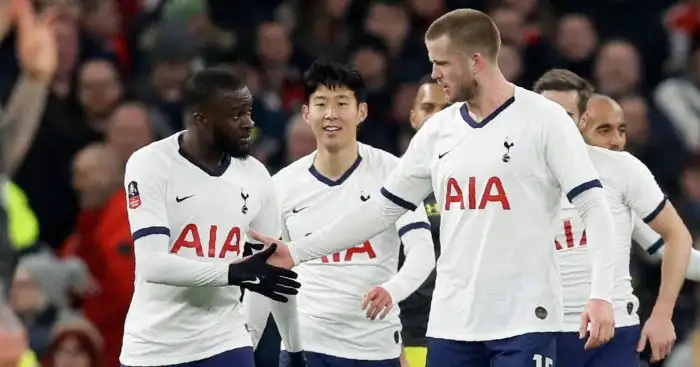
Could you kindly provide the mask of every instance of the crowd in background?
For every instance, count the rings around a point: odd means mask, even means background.
[[[26,330],[31,358],[20,352],[24,362],[35,358],[49,367],[117,366],[124,321],[133,289],[133,250],[122,183],[122,170],[129,155],[139,148],[182,129],[186,121],[181,102],[181,85],[192,72],[210,64],[230,68],[244,78],[254,95],[254,155],[273,172],[316,149],[314,135],[298,114],[304,98],[299,78],[315,58],[353,63],[368,87],[369,116],[360,128],[360,140],[400,156],[413,133],[408,120],[420,79],[432,72],[422,38],[427,26],[444,12],[462,6],[486,11],[498,24],[503,42],[498,63],[508,80],[527,88],[544,72],[552,67],[567,68],[590,80],[598,91],[619,100],[627,122],[627,149],[647,164],[695,236],[700,235],[700,1],[570,0],[263,0],[248,2],[225,0],[36,0],[0,0],[0,99],[10,115],[13,107],[19,110],[15,127],[3,130],[0,118],[2,168],[9,181],[4,187],[10,243],[21,253],[7,303],[22,325],[11,322],[6,309],[0,308],[0,330]],[[631,262],[643,318],[659,288],[659,267],[637,252]],[[696,310],[695,285],[687,282],[674,317],[680,344],[692,335]],[[34,97],[20,96],[20,84],[34,82]]]

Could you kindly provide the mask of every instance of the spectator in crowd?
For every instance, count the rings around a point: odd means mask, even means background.
[[[554,39],[555,57],[554,63],[557,67],[570,70],[578,75],[590,80],[592,75],[591,73],[598,46],[598,35],[594,25],[590,18],[582,14],[566,14],[559,18],[556,30],[556,35]]]
[[[58,321],[52,330],[51,341],[46,354],[42,361],[42,367],[87,367],[114,366],[115,364],[105,363],[101,357],[101,349],[103,346],[103,342],[98,332],[89,322],[78,315],[74,314],[67,314]]]
[[[657,87],[654,93],[654,101],[660,110],[668,120],[676,133],[680,136],[686,150],[700,154],[700,38],[696,38],[689,56],[688,72],[676,77],[665,80]]]
[[[99,331],[105,343],[102,353],[102,362],[111,366],[117,365],[119,356],[124,324],[133,291],[135,269],[133,245],[126,209],[126,194],[123,188],[123,163],[118,154],[107,145],[93,144],[83,149],[76,155],[73,168],[73,185],[78,195],[81,210],[78,217],[77,227],[62,249],[62,255],[76,257],[85,263],[101,292],[86,295],[83,299],[83,309],[86,317]]]
[[[0,16],[0,40],[2,40],[10,25],[15,21],[17,29],[17,53],[22,74],[11,96],[7,110],[0,111],[0,298],[9,290],[9,282],[14,270],[15,256],[8,227],[8,219],[5,209],[11,196],[5,196],[8,192],[7,180],[14,175],[24,158],[36,132],[45,106],[48,84],[56,71],[57,57],[56,45],[51,28],[53,19],[49,17],[39,20],[32,6],[25,1],[3,2],[3,12]]]
[[[10,294],[10,304],[12,309],[18,316],[27,330],[30,348],[41,358],[46,352],[51,340],[51,331],[58,320],[66,313],[71,311],[70,294],[82,294],[88,291],[90,286],[87,270],[82,262],[75,260],[67,260],[63,261],[48,253],[43,252],[38,254],[27,255],[21,259],[17,267]]]
[[[127,102],[116,108],[111,116],[107,125],[106,138],[106,143],[114,150],[118,157],[120,164],[124,165],[132,153],[154,141],[154,130],[160,128],[162,132],[162,126],[153,126],[148,111],[145,105],[137,102]]]
[[[523,83],[523,76],[524,70],[522,57],[517,47],[510,44],[503,44],[500,51],[498,59],[499,68],[500,68],[507,80],[517,84]]]
[[[635,46],[629,42],[622,40],[611,40],[602,45],[594,65],[594,73],[593,75],[594,83],[598,92],[615,98],[619,98],[628,94],[642,92],[643,90],[642,69],[643,65],[638,52]]]
[[[22,364],[28,362],[36,362],[36,357],[32,351],[28,347],[26,333],[21,323],[13,312],[5,302],[3,297],[0,297],[0,366],[36,367],[36,363],[30,364]]]
[[[300,158],[312,153],[317,148],[316,139],[309,125],[304,120],[301,114],[297,114],[291,119],[287,129],[286,139],[287,143],[286,162],[289,163],[293,162]]]
[[[158,25],[149,39],[143,39],[144,48],[148,50],[149,67],[147,72],[137,83],[135,94],[139,100],[155,108],[166,117],[171,128],[176,131],[180,130],[184,127],[183,122],[183,107],[181,99],[181,88],[193,69],[197,67],[197,54],[200,49],[200,45],[197,39],[189,32],[184,24],[176,22],[165,22]]]
[[[78,72],[78,100],[84,115],[85,123],[89,129],[100,135],[106,131],[109,116],[110,116],[121,101],[124,93],[121,79],[114,64],[108,60],[100,59],[95,59],[84,62]]]

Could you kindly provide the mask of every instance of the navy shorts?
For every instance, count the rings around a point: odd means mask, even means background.
[[[553,367],[556,360],[556,333],[530,333],[505,339],[481,342],[470,342],[441,339],[429,338],[427,342],[427,367]],[[570,366],[563,364],[558,364],[558,366]]]
[[[243,347],[224,352],[201,360],[171,365],[164,365],[164,367],[228,367],[232,366],[241,367],[255,367],[254,360],[254,353],[252,347]],[[128,366],[120,365],[124,367]]]
[[[303,352],[307,363],[307,367],[400,367],[400,360],[399,358],[384,360],[361,360],[347,359],[314,352]],[[282,366],[288,356],[285,352],[280,353],[280,366]]]
[[[559,333],[557,337],[557,361],[560,366],[573,367],[605,367],[609,366],[622,367],[638,367],[640,359],[639,354],[636,350],[637,344],[640,338],[641,330],[639,324],[634,326],[622,327],[616,328],[614,338],[606,344],[598,348],[587,350],[584,349],[586,339],[579,339],[578,332],[573,332]]]

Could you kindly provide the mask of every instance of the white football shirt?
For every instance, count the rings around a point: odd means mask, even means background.
[[[178,147],[182,133],[151,144],[135,152],[128,161],[125,174],[129,220],[136,247],[136,263],[135,290],[125,324],[124,340],[120,360],[122,364],[132,366],[157,366],[177,364],[200,360],[230,350],[251,345],[251,338],[245,327],[245,321],[240,311],[241,288],[227,285],[228,264],[242,257],[246,233],[252,228],[261,233],[280,234],[279,211],[271,177],[264,166],[254,158],[224,160],[218,169],[212,171],[200,166]],[[152,245],[163,239],[162,245]]]
[[[551,225],[558,214],[559,202],[562,192],[572,199],[589,188],[600,187],[598,176],[590,161],[582,137],[560,105],[530,91],[515,86],[514,96],[479,124],[472,119],[464,103],[455,104],[434,115],[417,133],[396,169],[386,182],[382,194],[397,205],[411,210],[433,189],[441,211],[441,255],[437,263],[437,276],[428,326],[427,336],[453,340],[476,341],[501,339],[533,332],[552,332],[561,330],[563,312],[560,278],[552,242],[555,235]],[[601,296],[608,297],[611,291],[608,284]]]
[[[647,223],[654,219],[663,208],[666,201],[665,197],[648,168],[634,156],[626,152],[617,152],[598,147],[588,146],[589,155],[600,176],[604,191],[613,216],[615,233],[615,281],[613,303],[616,327],[624,327],[638,324],[638,299],[634,296],[629,269],[631,240],[636,215]],[[565,312],[565,324],[564,331],[574,332],[579,330],[581,314],[590,294],[590,282],[591,270],[584,224],[575,208],[566,198],[562,198],[562,206],[559,218],[556,223],[558,234],[554,244],[561,273]],[[646,248],[653,248],[661,245],[658,234],[648,229],[643,233],[652,233],[645,236],[646,240],[639,244]]]
[[[398,358],[401,352],[399,309],[398,304],[422,284],[434,267],[434,249],[428,220],[424,208],[404,215],[393,227],[353,248],[298,265],[294,269],[302,286],[297,297],[300,330],[304,350],[355,360],[381,360]],[[332,180],[322,175],[313,167],[315,152],[300,159],[273,176],[282,213],[282,236],[285,241],[296,240],[324,227],[343,213],[361,204],[378,194],[384,180],[396,166],[398,158],[388,153],[364,144],[358,144],[358,159],[341,178]],[[392,296],[394,306],[385,319],[368,320],[361,306],[364,297],[371,288],[381,284]],[[410,265],[408,260],[397,276],[400,240],[403,240],[408,259],[413,259]]]

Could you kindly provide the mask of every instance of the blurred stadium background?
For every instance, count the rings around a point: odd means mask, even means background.
[[[0,219],[1,249],[11,247],[20,255],[13,283],[5,285],[6,303],[0,306],[0,365],[30,367],[39,361],[45,366],[78,367],[117,365],[124,319],[132,291],[133,254],[121,184],[124,160],[137,148],[184,128],[180,86],[190,73],[207,65],[223,65],[243,76],[256,97],[253,114],[256,123],[254,155],[273,172],[315,149],[314,136],[298,114],[303,98],[299,77],[316,58],[353,63],[368,84],[370,113],[360,132],[361,141],[400,155],[412,135],[408,118],[419,82],[431,69],[422,40],[428,24],[446,11],[462,7],[478,8],[490,14],[499,26],[503,42],[499,63],[508,79],[526,88],[549,67],[567,68],[592,81],[598,91],[615,97],[626,111],[628,150],[646,163],[678,209],[697,241],[700,233],[700,1],[644,0],[297,0],[37,0],[38,11],[51,10],[56,16],[48,30],[37,25],[26,32],[48,32],[50,39],[36,37],[34,49],[21,41],[14,26],[18,1],[0,0],[0,96],[5,116],[0,115],[0,151],[5,212]],[[674,316],[679,342],[667,366],[690,366],[697,305],[696,284],[687,281]],[[659,286],[659,266],[642,253],[635,253],[631,264],[644,318]],[[26,96],[17,97],[24,76],[40,83]],[[57,58],[55,67],[41,66],[33,56],[50,52]],[[105,153],[102,144],[112,148],[115,154]],[[0,260],[10,258],[5,250]]]

